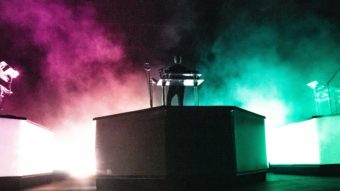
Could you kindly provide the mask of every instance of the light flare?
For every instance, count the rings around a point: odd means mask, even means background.
[[[266,129],[267,149],[267,157],[270,164],[320,164],[320,151],[319,138],[316,120],[312,119],[307,121],[300,122],[278,127],[272,127]]]
[[[77,177],[84,177],[93,176],[96,170],[95,151],[95,124],[93,121],[90,125],[86,124],[82,124],[81,128],[73,128],[66,130],[60,131],[58,132],[59,136],[56,141],[55,169],[58,171],[63,171],[68,173],[72,176]]]

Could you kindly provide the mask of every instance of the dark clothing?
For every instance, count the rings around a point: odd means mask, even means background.
[[[181,64],[175,64],[169,67],[165,70],[165,73],[188,73],[193,72],[189,70]]]
[[[170,85],[168,88],[168,90],[166,100],[166,105],[169,106],[171,105],[171,102],[174,96],[177,95],[178,100],[178,104],[179,106],[183,106],[184,94],[185,87],[182,85],[183,86]],[[192,72],[189,70],[181,64],[174,64],[166,69],[165,72],[166,73],[187,73]]]
[[[168,90],[166,100],[166,105],[169,106],[171,105],[171,102],[174,96],[177,95],[178,100],[178,104],[179,106],[183,106],[184,94],[185,87],[183,86],[174,86],[170,85]]]

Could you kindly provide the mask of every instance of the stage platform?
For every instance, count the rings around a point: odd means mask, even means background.
[[[264,117],[254,113],[232,106],[215,106],[197,107],[189,106],[187,107],[159,107],[125,113],[95,118],[96,126],[97,190],[112,188],[113,189],[138,185],[146,190],[160,188],[161,190],[194,187],[200,188],[201,186],[233,184],[237,182],[265,180],[267,167],[265,140]]]
[[[268,153],[270,165],[270,170],[275,173],[312,175],[333,176],[340,176],[340,141],[339,137],[340,133],[340,115],[329,115],[327,116],[317,116],[303,121],[269,129],[267,133],[268,145]]]
[[[205,190],[208,191],[313,191],[317,190],[328,191],[336,191],[340,190],[340,184],[339,177],[327,177],[309,176],[287,175],[275,174],[271,173],[267,173],[267,180],[253,184],[246,184],[231,186],[226,187],[222,189],[218,188],[213,185],[211,187],[204,189],[203,188],[194,190],[197,191]],[[50,184],[40,186],[31,188],[23,191],[97,191],[95,178],[81,179],[66,179],[62,181],[57,181]],[[128,189],[124,188],[120,189],[112,189],[100,190],[103,191],[142,191],[141,187],[135,186]],[[178,191],[189,191],[187,190],[175,190]]]
[[[31,122],[27,118],[10,115],[0,115],[0,151],[1,155],[0,160],[0,190],[19,190],[24,188],[49,182],[53,169],[52,163],[53,141],[54,134],[46,128],[38,124]]]

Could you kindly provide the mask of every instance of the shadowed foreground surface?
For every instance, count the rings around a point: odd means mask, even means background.
[[[267,176],[267,181],[253,184],[228,187],[221,190],[242,191],[283,191],[287,190],[306,191],[331,191],[340,190],[340,177],[328,177],[308,176],[286,175],[281,175],[269,173]],[[69,179],[58,182],[54,182],[50,184],[32,188],[24,190],[27,191],[75,191],[79,190],[94,191],[96,190],[95,182],[95,178],[91,178],[87,179]],[[137,191],[140,189],[136,187],[135,190]],[[216,190],[212,188],[208,190]]]

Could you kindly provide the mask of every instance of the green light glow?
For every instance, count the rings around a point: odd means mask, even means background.
[[[340,140],[338,136],[340,133],[340,129],[338,124],[340,124],[340,115],[328,116],[310,119],[302,122],[276,127],[266,128],[267,151],[268,161],[272,164],[336,164],[340,163],[340,155],[339,151],[340,147]]]
[[[339,137],[340,133],[340,115],[335,115],[337,116],[329,116],[316,119],[317,121],[318,129],[318,133],[320,149],[320,159],[322,164],[339,164],[340,162],[340,141]]]
[[[293,124],[272,128],[266,128],[267,148],[267,154],[268,160],[270,164],[319,164],[320,162],[318,135],[316,123],[315,119]]]
[[[200,88],[200,105],[234,105],[266,116],[267,125],[276,126],[304,119],[316,115],[315,106],[315,98],[313,92],[306,84],[314,80],[324,85],[337,68],[340,54],[338,50],[337,35],[331,24],[314,15],[309,15],[305,17],[291,17],[285,13],[279,13],[274,17],[263,17],[260,22],[247,13],[239,13],[233,16],[232,22],[220,23],[219,30],[213,41],[200,47],[200,64],[197,69],[202,73],[205,81]],[[320,112],[324,112],[323,106],[320,105]]]
[[[340,97],[340,91],[330,91],[325,84],[334,86],[335,90],[340,82],[340,73],[332,79],[332,75],[338,70],[340,54],[339,50],[340,44],[337,24],[325,17],[320,15],[319,8],[304,9],[303,14],[296,9],[297,3],[284,7],[278,2],[268,1],[266,5],[269,11],[255,9],[249,9],[241,6],[236,12],[232,4],[220,9],[220,15],[216,28],[212,29],[213,33],[205,34],[211,38],[197,38],[197,52],[200,56],[198,69],[203,75],[205,81],[200,88],[200,105],[233,105],[266,116],[267,143],[269,162],[273,163],[294,164],[313,164],[335,162],[339,163],[340,159],[340,146],[334,133],[330,133],[328,125],[321,125],[322,119],[313,119],[295,124],[285,126],[281,125],[304,120],[319,114],[340,113],[340,103],[330,99],[332,92],[336,92],[335,97]],[[305,85],[314,80],[318,81],[310,84],[314,91]],[[336,123],[332,127],[337,128]]]
[[[266,116],[266,118],[270,119],[272,120],[266,120],[265,123],[266,127],[272,127],[276,124],[283,124],[285,123],[285,119],[287,115],[288,111],[288,109],[280,100],[276,100],[272,99],[273,100],[263,98],[263,99],[254,100],[250,100],[245,106],[247,109],[258,114]]]

